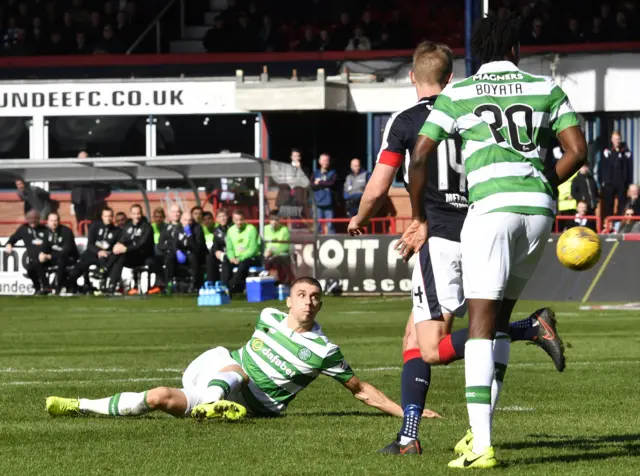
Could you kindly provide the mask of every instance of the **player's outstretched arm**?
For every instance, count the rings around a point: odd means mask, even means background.
[[[354,376],[343,384],[356,398],[367,405],[378,409],[383,412],[394,416],[403,417],[403,410],[399,405],[390,399],[381,391],[372,385],[359,379]],[[423,418],[442,418],[439,414],[430,410],[425,409],[423,413]]]
[[[386,198],[398,169],[390,165],[382,163],[377,163],[371,177],[367,183],[366,187],[360,202],[358,213],[351,221],[348,227],[348,231],[351,236],[364,234],[364,228],[368,223],[371,217],[375,215],[383,204]]]
[[[587,156],[587,144],[583,132],[579,126],[573,126],[562,130],[557,136],[559,142],[562,148],[565,152],[557,163],[555,169],[555,173],[551,180],[552,185],[556,187],[571,178],[585,163]]]

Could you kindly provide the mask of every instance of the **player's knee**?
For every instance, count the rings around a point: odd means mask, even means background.
[[[146,401],[148,406],[154,409],[160,409],[169,407],[171,405],[172,395],[170,388],[166,387],[161,387],[151,390],[147,394]]]
[[[441,364],[438,348],[433,346],[429,346],[424,349],[421,349],[421,355],[423,360],[427,363],[433,365]]]

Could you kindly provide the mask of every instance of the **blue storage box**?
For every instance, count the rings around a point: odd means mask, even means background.
[[[277,298],[276,283],[276,278],[269,276],[265,277],[251,277],[246,279],[247,302],[260,302],[270,300],[274,300]]]

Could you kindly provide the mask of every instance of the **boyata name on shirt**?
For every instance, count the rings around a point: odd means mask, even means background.
[[[475,84],[477,96],[498,96],[502,95],[506,96],[519,95],[523,94],[523,89],[521,83],[513,83],[509,84]]]

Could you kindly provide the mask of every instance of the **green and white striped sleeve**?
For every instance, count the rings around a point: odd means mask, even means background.
[[[549,97],[551,102],[550,107],[550,121],[553,131],[557,134],[570,127],[578,126],[580,125],[579,121],[567,96],[563,90],[552,81],[551,84],[551,92]]]
[[[444,90],[438,97],[425,123],[418,134],[425,135],[437,142],[443,141],[451,136],[456,131],[456,119],[453,102]]]
[[[332,352],[323,359],[322,366],[320,370],[322,374],[329,376],[343,384],[352,378],[355,374],[345,359],[339,348],[336,345],[334,351]]]

